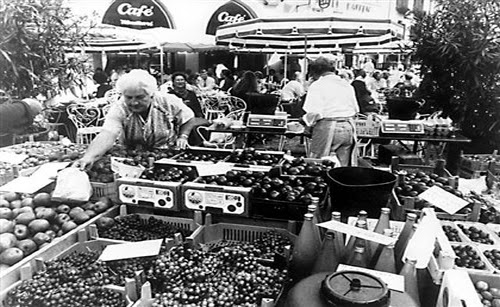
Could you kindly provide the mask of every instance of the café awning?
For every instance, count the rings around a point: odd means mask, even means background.
[[[402,39],[404,29],[403,25],[385,19],[379,20],[373,19],[367,20],[332,17],[323,17],[319,18],[291,18],[271,19],[259,18],[222,26],[217,29],[216,36],[217,44],[227,46],[233,51],[275,53],[273,52],[303,53],[306,47],[308,53],[318,53],[337,52],[343,50],[350,50],[356,46],[371,46],[382,45]]]

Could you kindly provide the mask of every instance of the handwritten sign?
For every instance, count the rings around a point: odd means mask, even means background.
[[[371,241],[384,245],[387,245],[395,243],[396,239],[391,237],[385,236],[381,234],[370,231],[350,225],[340,222],[331,220],[333,221],[324,222],[316,225],[330,230],[336,231]]]
[[[404,276],[385,272],[367,269],[359,267],[351,266],[343,264],[339,264],[338,269],[337,267],[337,272],[342,271],[354,271],[366,273],[370,274],[381,279],[385,283],[386,283],[388,288],[392,290],[400,292],[404,292],[405,289],[404,284]]]
[[[441,209],[450,214],[454,214],[461,209],[467,205],[469,205],[467,201],[453,194],[448,192],[437,186],[433,186],[419,195],[420,198],[427,201],[436,207]]]
[[[161,238],[157,240],[150,240],[137,242],[133,242],[120,244],[115,244],[106,246],[98,260],[105,261],[110,261],[133,258],[154,256],[159,254],[161,246],[163,241]]]

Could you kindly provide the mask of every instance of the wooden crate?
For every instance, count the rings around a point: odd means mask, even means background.
[[[85,232],[89,229],[90,225],[94,224],[99,218],[107,215],[115,209],[113,207],[105,212],[97,215],[88,221],[60,237],[56,238],[49,244],[30,255],[13,265],[4,269],[0,273],[0,291],[3,291],[7,287],[13,284],[21,279],[21,267],[26,265],[35,266],[35,259],[47,260],[54,257],[63,249],[67,248],[78,241],[78,237],[81,236],[82,230]],[[58,249],[54,247],[58,245]]]
[[[492,154],[463,154],[462,152],[460,163],[460,169],[469,172],[486,172],[491,162],[495,163],[497,160],[500,164],[500,157],[496,149]]]
[[[468,306],[476,306],[478,307],[483,306],[477,294],[473,283],[469,274],[478,274],[476,273],[469,273],[465,271],[455,270],[449,270],[444,273],[443,282],[437,300],[436,307]]]

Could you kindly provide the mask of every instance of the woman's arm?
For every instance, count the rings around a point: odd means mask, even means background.
[[[73,166],[77,167],[83,170],[91,167],[93,163],[106,153],[113,145],[118,136],[116,132],[106,130],[102,130],[96,137],[89,146],[84,155],[81,159],[76,161]]]

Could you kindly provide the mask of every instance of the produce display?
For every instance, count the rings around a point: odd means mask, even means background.
[[[332,161],[328,160],[324,160],[320,162],[312,161],[307,162],[304,158],[296,158],[291,161],[287,161],[282,163],[281,170],[283,175],[293,175],[316,176],[324,176],[328,170],[332,169],[336,164]]]
[[[197,152],[192,151],[188,152],[183,152],[173,158],[176,160],[196,161],[211,162],[215,163],[220,161],[227,157],[230,153],[222,153],[218,154],[205,152]]]
[[[493,241],[488,233],[474,226],[467,227],[461,224],[458,224],[458,226],[461,230],[468,238],[474,242],[485,244],[493,245],[495,241]]]
[[[156,165],[155,167],[147,169],[141,174],[140,178],[145,179],[157,181],[180,182],[193,181],[197,176],[197,172],[195,168],[188,166],[174,165],[176,166],[164,165]]]
[[[458,230],[453,227],[449,225],[443,225],[442,228],[449,241],[456,242],[462,242],[461,238],[460,238]]]
[[[228,162],[241,164],[252,165],[256,165],[273,166],[278,164],[281,159],[283,155],[273,154],[262,152],[257,151],[253,148],[246,148],[241,151],[235,151],[231,153],[227,161]]]
[[[462,192],[450,185],[448,178],[439,176],[436,174],[427,174],[422,171],[411,172],[405,171],[400,171],[399,174],[404,174],[404,181],[399,183],[395,188],[396,194],[400,202],[404,202],[403,197],[415,197],[415,209],[421,209],[430,205],[428,202],[418,197],[418,195],[433,186],[437,186],[458,197],[464,198]],[[469,205],[456,212],[460,214],[469,214],[472,210]],[[436,210],[440,210],[438,207]]]
[[[485,307],[500,307],[500,289],[496,288],[490,286],[490,284],[484,281],[480,280],[475,283],[475,288],[478,294],[481,301]]]
[[[96,215],[105,211],[112,205],[109,199],[103,197],[94,203],[90,202],[80,206],[76,206],[72,207],[66,204],[56,203],[52,202],[50,194],[46,193],[38,193],[32,197],[20,195],[13,192],[0,195],[0,264],[9,266],[15,264],[25,257],[48,244],[56,237],[58,237],[74,229],[80,224],[84,223]]]
[[[132,214],[131,215],[121,216],[113,218],[103,217],[96,221],[100,237],[118,240],[131,241],[153,240],[163,238],[172,238],[176,233],[180,233],[185,238],[193,233],[189,230],[180,228],[167,222],[152,216],[147,219],[143,219],[139,214]]]
[[[2,148],[1,151],[6,151],[18,154],[25,154],[29,156],[19,165],[21,169],[24,169],[41,165],[53,161],[66,162],[70,162],[78,159],[82,156],[86,149],[86,145],[78,144],[65,144],[61,142],[27,142],[25,143],[13,145],[6,148]]]
[[[286,270],[281,270],[269,267],[259,263],[254,250],[245,244],[244,246],[235,245],[221,248],[216,251],[204,251],[182,246],[177,246],[172,249],[169,254],[164,254],[159,257],[146,275],[147,280],[151,282],[155,300],[152,306],[235,306],[260,306],[260,298],[265,297],[277,298],[286,280]]]
[[[111,283],[113,277],[113,273],[103,262],[96,262],[100,254],[94,251],[88,251],[83,253],[74,253],[63,259],[50,261],[46,263],[46,270],[36,273],[32,279],[22,281],[20,285],[8,292],[6,299],[4,301],[4,306],[9,307],[50,307],[97,306],[124,307],[128,305],[121,293],[104,288],[103,286]]]
[[[457,257],[455,260],[455,264],[460,267],[465,268],[472,269],[485,270],[487,269],[486,264],[482,261],[480,256],[476,250],[472,246],[466,245],[454,245],[452,247]]]
[[[245,171],[232,170],[227,172],[225,175],[205,176],[198,179],[197,182],[206,184],[228,186],[252,187],[251,194],[258,198],[267,198],[273,200],[282,200],[290,202],[295,202],[299,201],[303,203],[310,203],[312,197],[323,197],[326,192],[327,185],[322,177],[314,177],[310,179],[298,178],[296,176],[284,177],[269,177],[265,172],[245,170]]]
[[[490,262],[495,268],[500,270],[500,250],[498,249],[490,249],[492,250],[487,250],[483,252],[483,253]]]
[[[123,160],[122,162],[129,165],[134,166],[140,165],[147,168],[150,168],[150,160],[155,161],[165,158],[170,158],[179,152],[176,150],[162,150],[156,149],[151,151],[135,149],[125,149],[119,146],[115,146],[101,158],[93,164],[92,168],[88,172],[91,181],[94,182],[108,183],[114,181],[114,175],[111,166],[111,157],[126,158],[130,160]]]
[[[223,240],[219,242],[215,245],[217,249],[234,246],[236,245],[245,248],[253,248],[254,256],[260,259],[270,260],[274,260],[275,254],[283,255],[285,247],[288,246],[293,247],[293,243],[288,237],[284,236],[279,233],[275,231],[270,230],[262,235],[262,237],[255,239],[251,243],[230,241]]]

